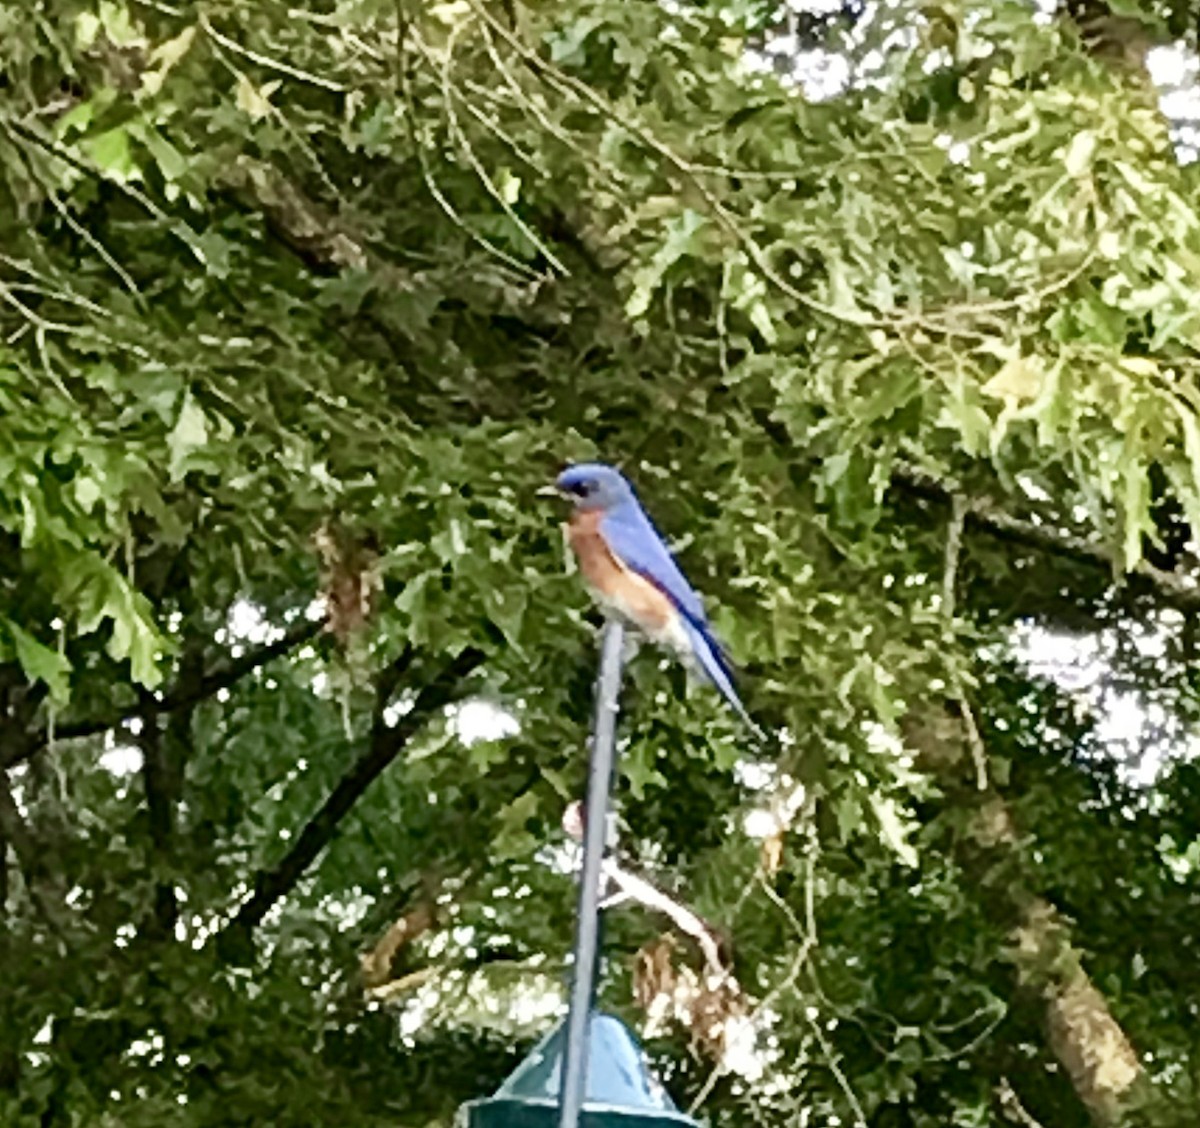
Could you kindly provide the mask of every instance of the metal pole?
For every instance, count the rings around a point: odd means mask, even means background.
[[[586,1091],[589,1025],[598,967],[599,937],[599,901],[601,868],[606,846],[608,805],[615,764],[615,732],[623,659],[624,628],[620,623],[612,619],[605,625],[601,645],[600,669],[596,686],[595,707],[584,818],[583,852],[572,981],[561,1081],[559,1128],[577,1128]]]

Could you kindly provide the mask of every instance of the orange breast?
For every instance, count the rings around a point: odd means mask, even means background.
[[[677,616],[670,599],[652,583],[628,568],[613,555],[599,529],[602,514],[596,511],[575,511],[568,524],[568,539],[577,558],[584,578],[599,596],[642,628],[652,632],[660,632],[669,626]]]

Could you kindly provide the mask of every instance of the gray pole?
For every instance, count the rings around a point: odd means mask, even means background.
[[[561,1079],[559,1128],[578,1128],[586,1087],[589,1024],[598,969],[599,933],[599,902],[601,867],[606,847],[608,805],[615,764],[615,730],[622,673],[624,630],[620,623],[611,619],[604,627],[596,695],[584,822],[582,870],[580,881],[573,973]]]

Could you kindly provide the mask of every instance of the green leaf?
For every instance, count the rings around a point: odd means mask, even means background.
[[[666,224],[666,239],[656,251],[647,265],[639,269],[633,276],[634,287],[625,305],[626,314],[632,318],[640,317],[647,311],[654,294],[661,284],[666,272],[683,257],[691,253],[698,245],[698,237],[708,222],[705,216],[688,208]]]
[[[97,108],[95,100],[90,99],[78,103],[59,118],[56,124],[56,133],[61,138],[65,137],[73,130],[85,131],[91,123]]]
[[[78,633],[88,635],[107,621],[111,623],[111,634],[106,649],[115,660],[130,660],[133,680],[149,688],[156,688],[163,681],[158,659],[169,649],[168,643],[157,630],[150,605],[143,594],[135,590],[122,575],[101,561],[80,560],[75,569],[63,575],[69,597],[74,602]]]
[[[886,371],[880,373],[874,390],[867,397],[856,402],[853,407],[854,415],[860,423],[871,424],[890,417],[900,408],[906,405],[922,391],[922,384],[918,373],[910,369],[898,371]]]
[[[216,232],[210,230],[198,235],[188,232],[181,232],[190,246],[197,259],[205,265],[207,272],[217,278],[227,278],[231,268],[230,258],[232,243]]]
[[[134,22],[129,7],[117,0],[100,0],[99,9],[100,22],[109,40],[118,47],[142,47],[146,42]]]
[[[843,844],[847,844],[855,837],[862,827],[863,817],[862,807],[858,797],[848,792],[839,796],[834,802],[833,807],[838,827],[839,838]]]
[[[270,95],[281,86],[275,79],[258,88],[243,74],[238,77],[236,103],[239,109],[246,113],[255,121],[268,116],[274,111],[270,101]]]
[[[498,860],[515,859],[531,859],[540,844],[529,829],[529,825],[537,816],[539,805],[537,793],[530,789],[502,808],[497,817],[498,831],[493,843],[492,856]]]
[[[560,31],[549,37],[551,60],[557,63],[579,60],[581,48],[588,38],[604,22],[597,16],[585,16],[576,19]]]
[[[168,74],[183,58],[189,52],[198,28],[194,25],[186,28],[176,36],[160,44],[149,55],[150,68],[142,74],[142,92],[151,96],[159,93]]]
[[[509,645],[520,648],[522,627],[527,605],[527,594],[523,589],[505,590],[493,585],[487,592],[487,609],[490,617],[503,634]]]
[[[193,455],[207,446],[209,439],[208,420],[203,410],[196,402],[190,391],[185,394],[176,423],[167,436],[169,455],[168,472],[171,482],[181,481],[190,467]]]
[[[1074,136],[1068,146],[1064,158],[1065,167],[1069,176],[1079,178],[1089,167],[1096,149],[1097,139],[1095,133],[1089,130],[1084,130]]]
[[[29,681],[41,681],[46,685],[54,702],[60,706],[69,700],[71,665],[65,656],[54,649],[43,644],[11,620],[4,620],[3,625],[14,643],[17,659]]]
[[[982,391],[987,395],[1010,402],[1023,402],[1035,398],[1041,391],[1045,377],[1045,365],[1040,357],[1016,354],[1010,356],[992,378],[983,385]]]
[[[162,683],[162,673],[158,663],[164,649],[163,640],[155,628],[149,604],[140,593],[136,593],[122,582],[118,589],[119,597],[108,604],[106,609],[112,620],[112,636],[107,648],[112,657],[117,660],[129,659],[134,681],[148,688],[155,688]]]
[[[1135,451],[1127,447],[1121,464],[1121,511],[1123,527],[1123,563],[1126,571],[1131,571],[1142,558],[1142,537],[1154,528],[1150,512],[1151,495],[1148,468],[1140,459]]]
[[[648,788],[660,789],[667,786],[667,779],[659,769],[657,761],[660,749],[646,741],[626,750],[621,758],[620,771],[627,781],[630,794],[635,800],[644,799]]]
[[[81,147],[93,165],[103,174],[120,181],[130,179],[137,170],[132,155],[128,130],[123,125],[86,139],[81,143]]]
[[[179,180],[188,170],[188,160],[160,131],[152,127],[147,127],[139,131],[140,138],[153,157],[164,179],[170,181]]]
[[[918,856],[915,849],[908,840],[908,836],[914,827],[902,819],[899,806],[893,798],[872,795],[870,799],[872,809],[879,824],[881,840],[897,855],[903,864],[913,867],[918,865]]]

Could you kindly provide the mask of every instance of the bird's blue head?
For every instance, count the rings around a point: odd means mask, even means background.
[[[627,502],[635,501],[632,486],[615,468],[599,463],[585,463],[570,466],[557,477],[556,486],[560,492],[571,499],[578,510],[609,510]]]

